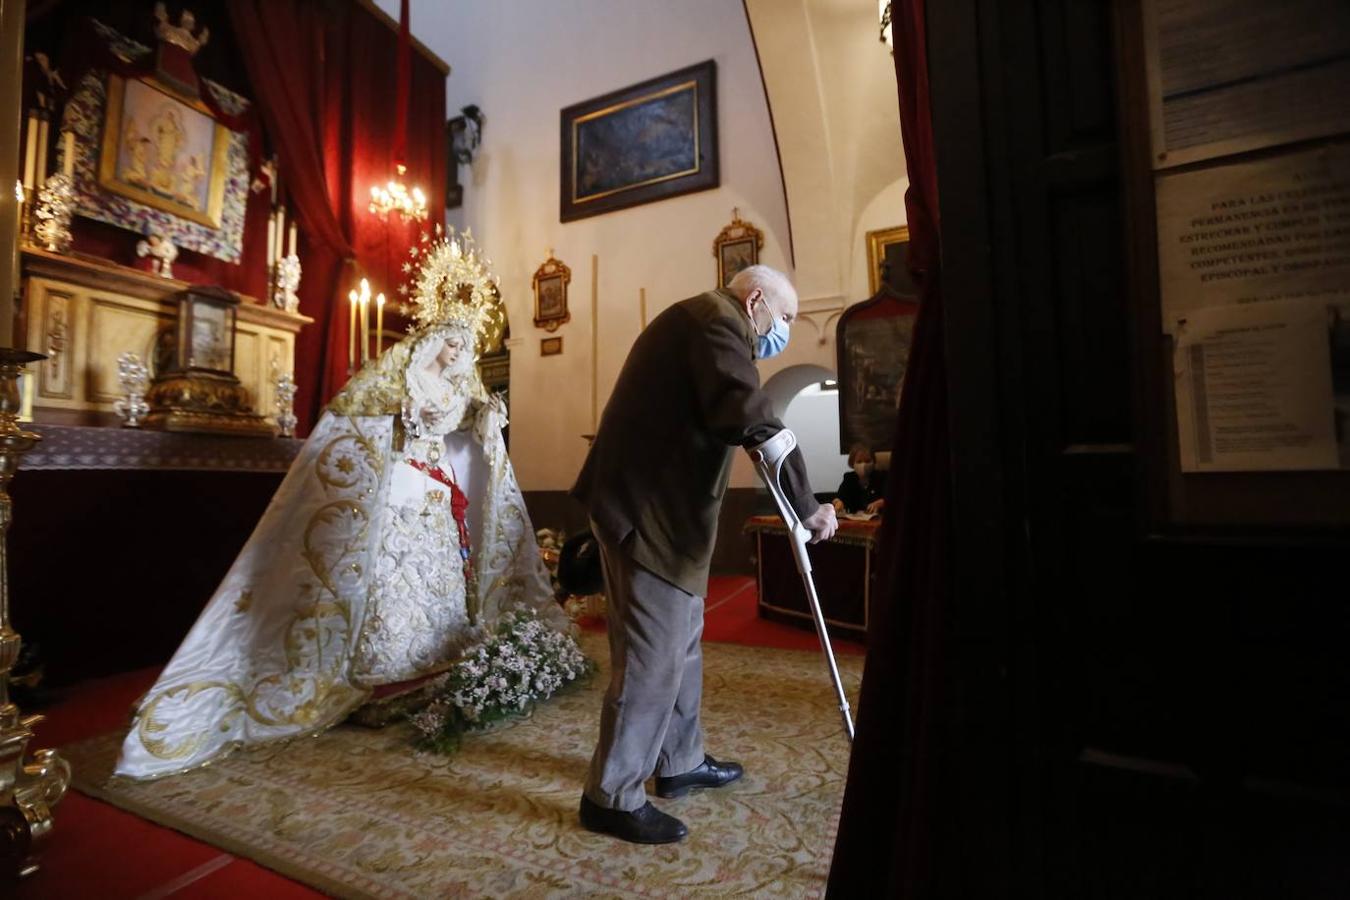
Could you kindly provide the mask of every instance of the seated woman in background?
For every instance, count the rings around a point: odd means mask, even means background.
[[[885,475],[874,470],[875,460],[871,449],[861,444],[854,444],[847,458],[852,471],[845,473],[838,489],[836,498],[833,502],[837,511],[843,513],[855,513],[880,514],[884,506]]]

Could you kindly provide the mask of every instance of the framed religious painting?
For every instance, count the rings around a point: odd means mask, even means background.
[[[762,231],[739,218],[738,210],[733,210],[733,221],[722,230],[714,241],[713,252],[717,262],[717,287],[725,288],[733,277],[741,270],[759,262],[759,251],[763,248],[764,239]]]
[[[908,259],[909,233],[906,225],[871,231],[866,234],[870,294],[875,295],[884,282],[897,296],[917,298],[919,291],[909,272]]]
[[[840,453],[846,452],[857,443],[867,446],[874,452],[893,450],[897,411],[912,343],[914,325],[919,306],[917,299],[899,297],[884,289],[868,300],[847,309],[840,317],[836,331],[840,436]]]
[[[570,313],[568,309],[568,286],[570,282],[570,268],[552,256],[550,251],[550,257],[539,268],[533,276],[533,287],[535,303],[534,324],[550,332],[556,331],[561,325],[570,321]]]
[[[566,222],[719,186],[720,181],[717,130],[715,61],[710,60],[564,108],[561,113],[561,221]]]
[[[204,102],[176,92],[156,80],[109,76],[97,183],[103,189],[161,211],[216,229],[221,226],[232,132],[216,120]]]

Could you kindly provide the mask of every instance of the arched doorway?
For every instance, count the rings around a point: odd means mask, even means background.
[[[818,493],[833,493],[847,468],[846,455],[839,453],[839,415],[836,373],[822,366],[805,364],[790,367],[774,374],[762,387],[774,405],[774,412],[796,436],[806,463],[808,478],[813,490]]]

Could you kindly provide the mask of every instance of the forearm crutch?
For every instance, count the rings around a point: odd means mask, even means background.
[[[849,740],[854,739],[854,726],[812,575],[812,569],[807,550],[807,543],[811,535],[787,499],[780,480],[783,465],[790,452],[798,445],[793,431],[784,428],[767,441],[748,449],[749,456],[772,497],[787,528],[797,567],[801,576],[817,632],[828,666]]]

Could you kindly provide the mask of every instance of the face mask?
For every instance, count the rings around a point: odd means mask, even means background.
[[[769,332],[765,334],[758,334],[758,327],[754,325],[752,315],[752,325],[755,329],[757,337],[756,346],[756,359],[767,359],[777,355],[783,351],[788,343],[790,335],[788,324],[780,318],[773,319]],[[768,309],[767,301],[764,308]]]
[[[873,471],[873,463],[868,463],[858,462],[853,465],[854,472],[860,477],[867,477]]]

